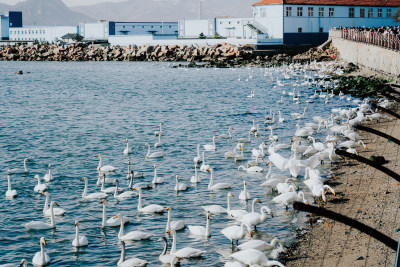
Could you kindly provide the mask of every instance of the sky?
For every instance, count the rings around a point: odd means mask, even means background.
[[[127,1],[125,0],[61,0],[68,6],[76,6],[81,5],[79,6],[86,5],[90,5],[103,2],[118,2]],[[2,3],[10,5],[14,5],[18,3],[18,2],[22,2],[26,0],[0,0],[0,3]]]

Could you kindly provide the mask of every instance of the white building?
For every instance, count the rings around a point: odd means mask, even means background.
[[[109,22],[104,20],[100,20],[96,23],[80,23],[79,25],[79,29],[78,33],[82,36],[83,36],[85,40],[107,40],[109,35]]]
[[[394,26],[398,24],[393,17],[396,13],[397,9],[400,5],[400,0],[379,0],[371,1],[351,0],[347,1],[341,0],[264,0],[253,5],[253,15],[254,21],[253,25],[259,30],[259,38],[265,37],[275,39],[281,39],[282,43],[290,45],[295,44],[318,44],[322,43],[328,39],[329,28],[342,26],[347,27],[367,27]]]
[[[206,37],[213,38],[217,34],[225,38],[251,39],[256,37],[256,31],[248,25],[253,22],[253,18],[216,18],[212,19],[197,19],[189,20],[185,19],[179,21],[179,38],[198,38],[201,33]]]
[[[21,27],[9,27],[9,35],[10,41],[29,41],[48,42],[50,43],[60,41],[61,37],[69,33],[77,33],[78,30],[76,26],[25,26]]]

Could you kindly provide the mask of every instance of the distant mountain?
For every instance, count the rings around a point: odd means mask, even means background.
[[[23,25],[46,25],[69,26],[74,26],[79,24],[79,22],[88,21],[95,21],[95,20],[81,13],[73,11],[66,6],[61,0],[26,0],[28,1],[21,2],[13,6],[6,5],[0,4],[0,14],[4,14],[5,11],[23,11]]]
[[[101,19],[117,21],[176,21],[180,19],[194,19],[198,18],[199,0],[128,0],[123,2],[108,3],[104,3],[88,6],[80,6],[72,7],[71,9],[96,19]],[[252,3],[260,2],[255,0],[201,0],[201,18],[240,17],[252,17]]]

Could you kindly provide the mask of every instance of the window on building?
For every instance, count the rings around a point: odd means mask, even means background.
[[[122,27],[125,28],[125,26]]]
[[[144,26],[141,27],[144,28]]]
[[[360,18],[364,18],[365,16],[365,9],[361,8],[363,9],[360,9]]]
[[[334,8],[329,8],[329,17],[334,17]]]
[[[222,25],[222,22],[220,22],[220,25]]]
[[[231,22],[228,22],[228,24],[231,24]]]
[[[38,34],[38,31],[36,29],[36,34]]]
[[[168,27],[171,28],[171,26]]]
[[[297,16],[300,16],[298,17],[303,16],[303,7],[297,7]]]
[[[349,8],[349,16],[350,18],[354,18],[354,8]]]
[[[391,9],[387,9],[386,17],[389,18],[393,17],[392,16],[392,13],[391,15],[392,11]]]
[[[266,17],[266,8],[264,7],[265,8],[260,8],[260,17]]]
[[[377,17],[380,18],[382,18],[382,9],[378,9]]]
[[[292,16],[292,7],[286,7],[286,16],[288,17]]]
[[[132,28],[135,28],[135,26],[132,26]]]
[[[372,18],[373,16],[373,10],[374,9],[370,8],[368,10],[368,18]]]
[[[302,32],[302,28],[298,28],[298,33],[301,33]]]
[[[153,26],[150,27],[153,28]]]
[[[309,17],[313,17],[313,7],[308,7],[308,15]]]
[[[237,21],[237,25],[238,24],[241,22]]]
[[[319,17],[324,17],[324,8],[323,7],[319,7]]]
[[[323,28],[321,28],[323,27],[319,28],[319,32],[322,33],[323,32]]]
[[[45,30],[43,30],[43,35],[45,32]]]

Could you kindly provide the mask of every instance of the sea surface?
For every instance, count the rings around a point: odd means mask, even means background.
[[[242,181],[246,179],[252,199],[256,197],[272,209],[274,216],[259,226],[255,238],[269,241],[276,236],[288,246],[306,219],[302,214],[269,202],[275,195],[266,194],[261,185],[268,170],[267,159],[260,164],[266,171],[260,174],[251,174],[238,170],[239,163],[224,158],[224,153],[235,148],[237,138],[247,137],[253,118],[260,127],[261,135],[245,145],[245,157],[251,159],[251,150],[264,141],[270,144],[269,131],[264,124],[264,116],[272,111],[281,111],[286,122],[274,125],[274,135],[279,135],[279,143],[289,143],[298,123],[312,122],[312,116],[329,117],[332,108],[349,106],[350,102],[333,97],[328,105],[323,98],[316,98],[313,104],[305,102],[315,89],[302,83],[305,79],[303,71],[284,78],[285,68],[197,69],[173,68],[167,63],[99,62],[0,62],[0,202],[0,263],[18,263],[25,257],[30,263],[35,253],[40,250],[39,240],[42,235],[47,239],[46,250],[53,266],[115,266],[119,260],[121,248],[117,236],[120,227],[101,229],[102,205],[99,201],[84,201],[81,196],[84,188],[83,176],[89,179],[89,193],[98,192],[97,175],[98,154],[102,155],[104,165],[109,164],[118,168],[115,174],[107,176],[119,179],[121,187],[127,187],[127,162],[131,161],[133,170],[143,172],[145,178],[135,178],[135,182],[151,182],[155,165],[165,182],[150,190],[143,190],[143,205],[158,204],[172,208],[172,219],[184,219],[187,225],[206,225],[206,215],[201,206],[212,204],[226,205],[227,189],[210,193],[207,188],[210,174],[200,172],[202,181],[196,186],[190,184],[190,178],[194,173],[194,161],[197,144],[211,144],[213,136],[225,133],[231,125],[234,129],[232,140],[216,139],[216,152],[205,152],[206,161],[214,170],[214,182],[232,182],[232,209],[249,209],[252,204],[237,199],[243,187]],[[125,231],[142,230],[155,234],[150,241],[128,242],[126,246],[126,258],[137,257],[147,260],[150,266],[161,265],[158,259],[164,244],[155,241],[165,234],[167,215],[144,215],[137,212],[137,197],[117,202],[111,194],[107,206],[107,219],[121,212],[132,221],[125,226]],[[225,215],[211,215],[211,238],[191,238],[187,228],[177,233],[177,249],[188,246],[206,251],[201,259],[182,260],[182,266],[223,266],[232,251],[230,241],[220,233],[222,229],[236,223]],[[33,220],[50,221],[43,216],[44,196],[34,192],[35,173],[43,177],[49,163],[52,167],[53,181],[48,184],[51,199],[67,211],[64,217],[56,217],[56,230],[28,231],[22,225]],[[18,197],[12,201],[4,199],[7,188],[6,169],[22,167],[24,158],[29,158],[27,174],[11,176],[13,189],[18,190]],[[86,234],[90,246],[77,250],[70,245],[75,233],[74,220],[80,221],[80,233]],[[152,151],[161,150],[166,153],[163,159],[144,159],[147,152],[146,143],[150,144]],[[153,133],[159,129],[159,122],[164,124],[161,148],[154,149],[155,138]],[[176,193],[174,189],[176,174],[189,186],[188,191]],[[299,105],[282,91],[290,92],[294,88],[301,93]],[[303,113],[304,107],[309,107],[304,120],[294,120],[289,114],[293,112]],[[127,137],[133,153],[128,156],[123,154]],[[282,155],[289,158],[290,150],[281,150]],[[320,169],[325,176],[329,171],[328,166]],[[255,98],[247,97],[254,88]],[[297,182],[302,186],[303,172]],[[284,95],[284,104],[276,103]],[[17,70],[22,70],[24,75],[15,75]],[[310,193],[305,189],[307,198],[312,199]],[[315,134],[317,138],[325,138],[323,134]],[[278,78],[285,86],[277,85]]]

